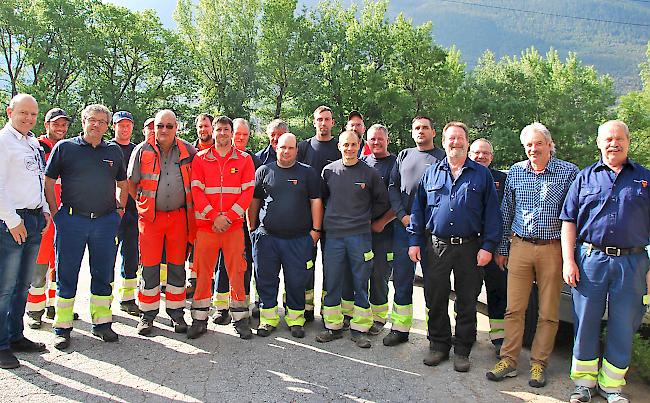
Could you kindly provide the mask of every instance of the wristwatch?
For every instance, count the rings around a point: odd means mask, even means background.
[[[318,233],[320,233],[323,231],[320,229],[312,228],[312,231],[314,231]]]

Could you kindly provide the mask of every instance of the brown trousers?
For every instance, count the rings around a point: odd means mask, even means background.
[[[560,294],[563,282],[562,277],[562,264],[561,245],[560,241],[545,245],[535,245],[513,236],[510,248],[510,255],[508,263],[507,308],[505,316],[505,337],[501,352],[501,358],[508,361],[510,365],[517,367],[517,361],[522,348],[522,343],[524,332],[524,321],[533,282],[537,282],[539,299],[539,314],[536,332],[530,354],[531,363],[538,363],[545,367],[552,352],[558,327]]]

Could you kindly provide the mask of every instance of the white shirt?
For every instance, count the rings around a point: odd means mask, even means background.
[[[44,179],[45,163],[41,153],[41,148],[39,142],[30,132],[28,136],[23,135],[7,123],[4,128],[0,129],[0,220],[4,221],[9,229],[14,228],[20,224],[21,218],[15,211],[21,209],[34,209],[42,207],[45,213],[50,213],[44,194]]]

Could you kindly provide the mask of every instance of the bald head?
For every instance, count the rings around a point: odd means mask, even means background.
[[[493,160],[493,148],[490,142],[487,139],[481,138],[474,141],[471,145],[469,151],[469,157],[474,161],[488,168]]]
[[[351,130],[347,130],[340,134],[338,142],[338,148],[341,153],[344,165],[350,166],[356,164],[358,160],[358,153],[360,145],[359,146],[360,140],[356,132]]]
[[[281,144],[287,144],[292,145],[295,147],[297,143],[297,141],[296,136],[292,133],[287,133],[289,132],[282,134],[278,139],[278,146]]]
[[[38,105],[36,99],[32,96],[28,94],[16,94],[10,101],[6,110],[10,125],[19,132],[24,135],[27,135],[35,125],[38,114]]]
[[[276,149],[277,157],[277,165],[283,168],[288,168],[294,165],[296,161],[297,155],[297,140],[295,136],[291,133],[285,133],[280,136],[278,140]]]

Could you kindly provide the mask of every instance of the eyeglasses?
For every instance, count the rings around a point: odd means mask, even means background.
[[[107,125],[108,123],[108,121],[104,120],[98,120],[93,118],[90,118],[86,119],[86,122],[92,125],[96,124],[101,125]]]
[[[155,124],[156,128],[160,129],[164,129],[165,128],[169,130],[174,129],[174,125],[172,124]]]

